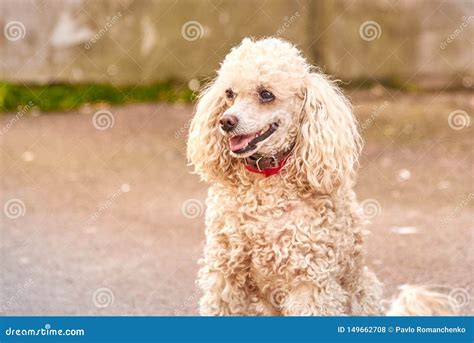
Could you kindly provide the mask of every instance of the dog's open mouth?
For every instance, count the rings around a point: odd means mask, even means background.
[[[274,123],[257,132],[249,134],[243,135],[236,135],[229,138],[229,145],[232,152],[236,154],[243,154],[248,152],[256,148],[258,143],[264,141],[274,133],[278,127],[278,123]]]

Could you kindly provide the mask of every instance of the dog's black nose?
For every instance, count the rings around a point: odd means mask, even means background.
[[[226,115],[222,117],[219,122],[222,129],[227,132],[232,130],[237,124],[238,123],[238,119],[236,116],[232,115]]]

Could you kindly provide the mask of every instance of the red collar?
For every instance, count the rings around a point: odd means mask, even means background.
[[[249,164],[246,164],[245,167],[248,171],[255,173],[263,174],[266,178],[267,177],[277,174],[283,167],[288,159],[289,156],[286,156],[285,158],[280,161],[276,167],[272,167],[263,169],[259,169]]]

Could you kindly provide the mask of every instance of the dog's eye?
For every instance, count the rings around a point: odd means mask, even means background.
[[[261,90],[259,93],[259,97],[262,102],[269,102],[274,100],[275,98],[275,96],[269,91],[265,90]]]
[[[235,97],[235,93],[230,89],[227,89],[225,92],[227,100],[228,99],[233,99]]]

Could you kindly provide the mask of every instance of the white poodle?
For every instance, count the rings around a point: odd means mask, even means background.
[[[216,78],[202,93],[191,125],[188,144],[188,157],[198,174],[211,185],[206,203],[206,243],[198,281],[203,293],[200,303],[201,315],[380,315],[385,313],[382,303],[382,286],[374,274],[364,267],[362,221],[354,192],[355,173],[362,144],[350,104],[333,82],[307,62],[295,46],[279,39],[269,38],[256,41],[247,38],[226,56]],[[400,296],[389,314],[446,314],[449,309],[445,296],[418,288],[409,288]]]

